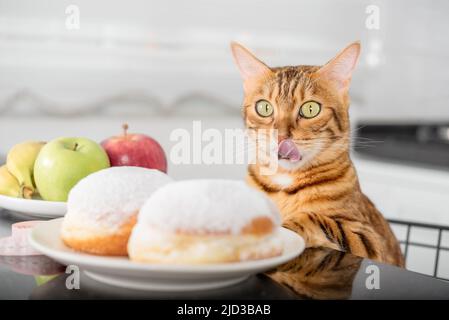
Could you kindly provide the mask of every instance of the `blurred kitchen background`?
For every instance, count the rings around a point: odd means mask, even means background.
[[[179,1],[35,0],[0,0],[0,159],[16,143],[30,139],[50,140],[60,136],[86,136],[100,141],[112,135],[120,134],[122,122],[130,123],[130,131],[149,134],[158,140],[169,155],[171,146],[170,133],[178,127],[192,131],[192,121],[201,119],[203,128],[242,128],[240,109],[242,97],[241,80],[230,54],[229,42],[234,39],[244,44],[270,65],[323,64],[353,40],[362,40],[362,56],[353,80],[351,113],[354,136],[354,161],[359,172],[362,188],[389,219],[449,227],[449,36],[449,1],[389,0],[377,1],[349,0],[207,1]],[[396,224],[394,228],[407,253],[407,268],[449,280],[449,251],[441,249],[438,255],[436,247],[449,248],[449,230]],[[204,177],[242,178],[245,174],[245,165],[169,165],[169,173],[177,179]],[[75,22],[79,12],[79,27]]]

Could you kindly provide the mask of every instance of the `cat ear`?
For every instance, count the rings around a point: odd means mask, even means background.
[[[271,69],[264,63],[257,58],[247,49],[241,45],[235,42],[231,42],[231,48],[232,52],[235,62],[239,69],[242,77],[245,82],[258,78],[269,73],[271,73]]]
[[[354,42],[343,50],[335,57],[318,70],[316,73],[317,78],[326,80],[334,84],[339,91],[344,91],[348,90],[352,75],[352,73],[357,63],[360,53],[361,48],[360,46],[360,42]]]

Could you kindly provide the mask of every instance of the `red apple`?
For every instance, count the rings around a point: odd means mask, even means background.
[[[123,125],[124,134],[106,139],[101,144],[108,155],[110,160],[111,166],[136,166],[159,170],[165,173],[167,172],[167,162],[164,150],[156,140],[144,134],[128,134],[128,124]]]

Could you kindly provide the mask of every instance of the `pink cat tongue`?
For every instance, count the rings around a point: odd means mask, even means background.
[[[283,159],[287,159],[291,161],[296,162],[301,160],[301,156],[297,147],[293,140],[289,139],[285,139],[280,142],[278,146],[278,152],[279,158]]]

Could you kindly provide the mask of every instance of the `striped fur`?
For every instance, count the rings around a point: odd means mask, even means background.
[[[298,294],[307,298],[318,299],[346,299],[351,297],[353,281],[360,267],[362,259],[349,254],[324,248],[307,248],[300,256],[276,269],[268,274],[269,277],[286,286]]]
[[[352,70],[358,57],[359,44],[353,44],[324,66],[291,66],[271,69],[238,44],[233,44],[234,57],[243,75],[245,92],[243,112],[245,123],[248,128],[263,129],[277,129],[281,137],[287,137],[294,140],[303,157],[298,166],[293,168],[280,165],[276,174],[292,177],[281,181],[292,181],[290,185],[279,184],[273,175],[262,175],[260,169],[265,165],[263,161],[249,166],[248,175],[248,182],[255,187],[267,193],[277,204],[283,217],[284,226],[301,234],[306,241],[308,247],[327,247],[403,267],[404,262],[398,243],[388,224],[377,209],[361,191],[356,172],[349,155],[350,128],[348,111],[349,105],[348,89]],[[312,119],[307,119],[299,117],[299,107],[305,102],[311,100],[319,102],[322,108],[318,116]],[[270,102],[274,109],[273,116],[264,118],[255,112],[255,104],[260,98]]]

